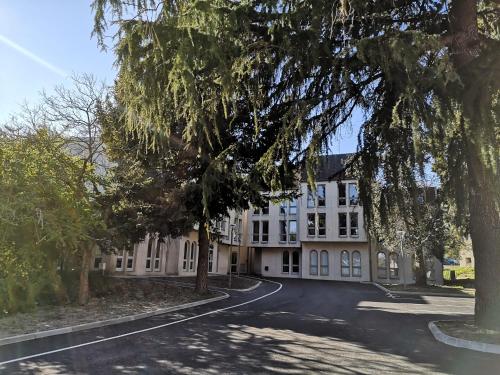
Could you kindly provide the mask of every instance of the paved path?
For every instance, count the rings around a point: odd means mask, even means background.
[[[429,320],[464,317],[473,312],[473,299],[442,297],[417,297],[392,299],[373,286],[364,284],[300,280],[276,280],[284,285],[267,282],[255,290],[247,293],[233,292],[231,298],[213,304],[134,322],[13,345],[0,348],[0,373],[88,374],[182,373],[265,373],[298,374],[306,373],[373,374],[401,373],[412,374],[445,373],[476,374],[500,374],[500,356],[490,355],[449,347],[434,340],[426,327]]]

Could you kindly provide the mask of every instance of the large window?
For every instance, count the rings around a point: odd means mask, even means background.
[[[187,271],[188,269],[188,263],[190,246],[190,242],[188,241],[186,241],[184,245],[183,260],[183,265],[182,267],[183,271]]]
[[[357,186],[355,183],[349,183],[349,205],[358,205],[359,201],[359,198]]]
[[[345,213],[340,213],[338,214],[339,220],[339,236],[347,236],[347,214]]]
[[[292,256],[292,273],[299,273],[300,269],[300,255],[298,251],[293,251]]]
[[[123,251],[117,254],[116,259],[115,270],[118,271],[123,271]]]
[[[326,213],[318,213],[318,236],[326,236]]]
[[[267,243],[269,239],[269,222],[267,221],[262,221],[262,241],[263,243]]]
[[[326,250],[322,250],[320,254],[320,275],[323,276],[328,276],[329,272],[329,258],[328,253]]]
[[[378,278],[387,278],[387,262],[386,255],[385,253],[381,251],[377,253],[377,272]]]
[[[192,242],[191,245],[191,249],[189,261],[189,271],[194,272],[195,268],[196,256],[196,242]]]
[[[338,186],[338,205],[341,206],[345,206],[346,204],[346,186],[344,183],[340,183],[340,181],[337,186]]]
[[[289,204],[289,214],[292,215],[296,215],[297,213],[297,201],[296,199],[292,199]]]
[[[134,249],[133,249],[126,251],[127,256],[126,263],[126,270],[129,271],[133,271],[134,267]]]
[[[214,253],[214,246],[213,244],[209,244],[208,259],[208,271],[209,273],[213,272]]]
[[[282,256],[282,273],[289,273],[290,271],[290,255],[288,250],[284,250]]]
[[[260,222],[258,221],[253,221],[253,229],[252,242],[259,242],[259,238],[260,236],[259,232],[260,228]]]
[[[312,250],[310,253],[310,275],[318,275],[318,254],[316,250]]]
[[[152,271],[152,261],[153,249],[155,241],[154,237],[150,236],[148,242],[147,252],[146,257],[146,266],[145,264],[146,271]]]
[[[350,276],[350,257],[349,252],[344,250],[344,251],[341,252],[341,276]]]
[[[315,199],[312,191],[308,188],[307,201],[307,207],[310,208],[314,208],[315,206]]]
[[[280,239],[279,237],[280,242],[286,242],[287,240],[287,224],[286,220],[281,220],[279,221]]]
[[[156,244],[156,249],[154,259],[154,271],[160,271],[161,267],[161,256],[163,240],[159,238]]]
[[[389,256],[389,268],[390,278],[395,279],[399,278],[399,269],[398,254],[394,252],[391,252]]]
[[[288,233],[289,235],[289,242],[293,243],[297,241],[297,224],[296,220],[290,220],[289,223]]]
[[[350,215],[350,236],[356,237],[359,235],[358,222],[358,213],[356,212],[352,212],[348,215]]]
[[[357,277],[361,277],[361,255],[359,251],[354,251],[352,254],[352,276]]]
[[[314,213],[308,213],[307,216],[307,224],[308,236],[315,236],[316,234],[316,214]]]
[[[325,207],[326,203],[326,192],[325,185],[318,185],[317,188],[317,206],[320,207]]]

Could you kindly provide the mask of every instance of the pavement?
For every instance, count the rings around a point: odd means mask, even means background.
[[[447,373],[454,374],[500,374],[500,356],[451,347],[436,341],[426,326],[430,320],[468,318],[473,312],[473,300],[464,298],[403,296],[392,298],[370,284],[307,280],[274,279],[262,283],[260,287],[248,292],[230,292],[230,298],[210,304],[127,323],[51,337],[0,347],[0,373],[15,374],[148,374],[179,373],[183,374],[260,373],[295,374],[311,373],[372,374],[404,373],[409,374]]]

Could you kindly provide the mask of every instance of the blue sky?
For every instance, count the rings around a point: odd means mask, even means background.
[[[38,100],[38,93],[43,89],[49,91],[57,84],[69,84],[68,76],[74,73],[92,73],[99,79],[112,84],[117,70],[113,67],[114,59],[112,51],[104,52],[97,46],[96,38],[91,38],[93,23],[93,17],[90,0],[0,0],[0,122],[5,121],[11,113],[16,112],[24,99],[33,104]],[[335,153],[352,152],[356,149],[358,128],[356,118],[352,130],[345,127],[333,143],[330,152]]]

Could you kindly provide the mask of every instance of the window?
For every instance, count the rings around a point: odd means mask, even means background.
[[[123,271],[123,252],[121,252],[117,254],[115,268],[116,271]]]
[[[337,186],[338,186],[338,205],[341,206],[345,206],[346,204],[346,186],[344,183],[340,183],[340,181]]]
[[[267,221],[262,221],[262,241],[263,243],[267,243],[269,239],[269,222]]]
[[[390,277],[391,279],[395,279],[399,278],[399,271],[398,258],[398,254],[394,252],[391,252],[389,256],[389,269]]]
[[[354,251],[352,254],[352,276],[357,277],[361,277],[361,255],[359,251]]]
[[[358,213],[354,212],[351,212],[350,215],[350,236],[357,236],[359,235],[358,224]]]
[[[259,236],[260,222],[258,221],[253,221],[253,231],[252,242],[258,242],[259,240],[260,234]]]
[[[287,238],[287,225],[285,220],[281,220],[279,221],[280,231],[280,242],[286,242]]]
[[[269,213],[269,202],[265,202],[267,203],[262,207],[262,215],[268,215]]]
[[[294,199],[290,201],[289,206],[289,214],[292,215],[296,215],[297,213],[297,201],[298,200]]]
[[[98,270],[102,261],[102,257],[100,256],[96,256],[94,259],[94,263],[93,268],[94,270]]]
[[[260,215],[260,208],[257,208],[257,207],[253,209],[253,215]]]
[[[129,271],[133,271],[134,265],[134,249],[127,251],[126,266],[126,270]]]
[[[322,250],[320,254],[320,264],[321,268],[320,273],[321,276],[328,276],[329,272],[329,261],[328,252],[324,250]]]
[[[282,255],[282,273],[289,273],[290,269],[290,260],[289,251],[285,250]]]
[[[195,267],[196,251],[196,242],[192,242],[191,245],[191,249],[189,263],[189,271],[194,271]]]
[[[224,219],[221,223],[221,232],[224,233],[226,232],[227,220]]]
[[[311,190],[308,187],[307,202],[307,207],[310,208],[314,208],[315,206],[315,199],[313,194]]]
[[[316,250],[312,250],[310,253],[310,275],[318,275],[318,254]]]
[[[341,252],[341,276],[350,276],[350,257],[348,252],[344,250],[344,251]]]
[[[318,185],[317,188],[317,206],[320,207],[325,207],[326,203],[326,196],[325,185]]]
[[[299,273],[300,269],[300,256],[298,251],[293,251],[292,256],[292,273]]]
[[[183,265],[182,267],[183,271],[187,271],[188,269],[188,259],[189,255],[190,243],[189,241],[186,241],[184,246],[183,261]]]
[[[289,223],[288,233],[289,235],[289,242],[293,242],[292,243],[297,241],[297,224],[296,220],[290,220]]]
[[[154,259],[154,271],[160,271],[161,267],[161,256],[162,246],[163,240],[159,238],[156,244],[156,249]]]
[[[308,235],[311,236],[315,236],[316,234],[316,214],[314,213],[308,213],[307,216],[307,221]]]
[[[339,236],[347,236],[347,214],[345,213],[339,213]]]
[[[377,253],[377,272],[378,278],[387,278],[387,270],[386,255],[385,253],[381,251]]]
[[[318,213],[318,236],[326,236],[326,213]]]
[[[282,201],[281,203],[280,201],[280,207],[279,209],[280,215],[285,215],[286,213],[287,207],[287,203],[286,201]]]
[[[213,272],[214,251],[214,245],[212,244],[209,245],[208,258],[208,272],[211,273]]]
[[[231,255],[231,273],[236,273],[238,268],[238,253],[236,252],[232,252]]]
[[[349,205],[358,205],[359,201],[358,191],[357,186],[355,183],[349,183]]]
[[[145,267],[147,272],[152,270],[152,257],[154,242],[155,241],[154,237],[150,236],[148,242],[147,252],[146,259],[146,265]]]

